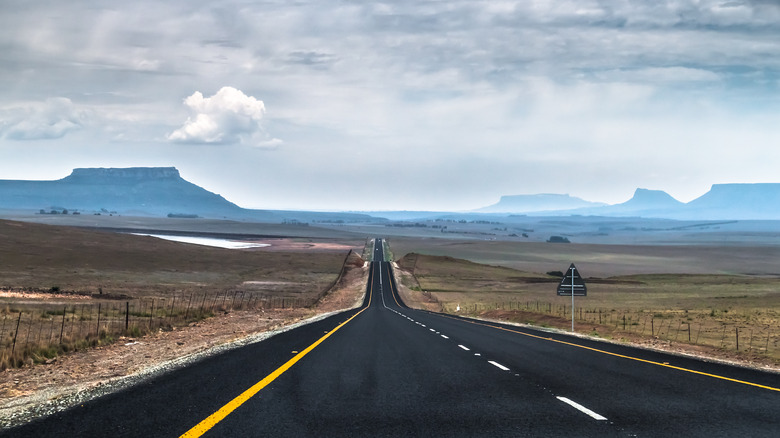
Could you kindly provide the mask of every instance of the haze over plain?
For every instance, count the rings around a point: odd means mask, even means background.
[[[177,166],[183,177],[244,207],[275,209],[380,210],[395,209],[468,210],[495,203],[503,194],[566,193],[591,201],[618,203],[629,200],[637,187],[663,190],[684,203],[699,197],[715,183],[777,182],[780,100],[777,93],[780,46],[780,5],[765,1],[557,2],[297,2],[141,2],[131,4],[10,2],[0,17],[1,75],[5,91],[0,98],[0,171],[3,179],[55,180],[80,167]]]

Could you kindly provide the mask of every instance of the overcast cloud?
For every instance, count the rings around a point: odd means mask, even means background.
[[[339,209],[469,209],[491,204],[501,195],[544,192],[567,193],[594,201],[623,202],[639,187],[665,190],[684,202],[705,193],[714,182],[779,182],[776,169],[780,158],[780,7],[775,1],[432,1],[354,2],[321,1],[127,2],[72,1],[10,1],[5,3],[0,18],[0,80],[5,85],[0,104],[0,179],[52,179],[67,176],[72,167],[177,166],[186,178],[244,206],[262,208]]]

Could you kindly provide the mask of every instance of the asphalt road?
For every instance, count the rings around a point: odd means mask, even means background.
[[[389,262],[373,262],[364,307],[272,337],[265,341],[216,356],[136,386],[2,434],[8,436],[200,436],[217,437],[238,436],[478,436],[693,437],[780,437],[780,375],[721,365],[522,328],[444,316],[405,308],[394,288]],[[376,245],[375,260],[383,260],[382,244]]]

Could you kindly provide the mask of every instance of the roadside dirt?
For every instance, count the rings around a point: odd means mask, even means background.
[[[437,312],[441,312],[443,309],[441,303],[430,294],[422,291],[420,286],[414,275],[400,268],[397,263],[393,262],[393,271],[395,276],[399,294],[404,303],[410,307],[420,309]]]
[[[353,246],[328,242],[316,242],[312,241],[306,242],[298,241],[287,238],[282,238],[278,239],[274,239],[254,240],[248,243],[266,244],[271,246],[253,249],[256,251],[315,251],[319,250],[321,251],[359,250],[360,248]]]
[[[358,257],[351,260],[335,287],[313,309],[290,309],[267,311],[234,311],[168,331],[159,331],[151,335],[139,338],[122,338],[114,344],[77,352],[57,358],[46,364],[6,370],[0,373],[0,427],[4,428],[23,423],[42,415],[47,415],[92,398],[221,351],[261,340],[309,319],[323,317],[331,313],[359,306],[363,299],[368,276],[368,269]]]

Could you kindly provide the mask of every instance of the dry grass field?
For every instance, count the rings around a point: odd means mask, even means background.
[[[588,283],[588,296],[575,298],[576,329],[589,334],[614,338],[642,337],[659,341],[704,345],[726,352],[759,356],[780,362],[780,275],[773,273],[774,265],[780,258],[777,249],[771,247],[627,246],[424,240],[394,238],[390,243],[400,268],[414,275],[405,279],[407,287],[427,294],[447,312],[455,312],[460,305],[460,313],[495,317],[564,328],[570,327],[571,298],[556,296],[556,289],[560,279],[546,272],[564,270],[574,262]]]
[[[312,306],[337,281],[350,249],[362,254],[366,242],[362,239],[340,239],[335,246],[332,239],[299,237],[284,239],[283,245],[245,250],[231,250],[165,241],[158,238],[0,220],[0,349],[2,356],[0,367],[15,366],[32,361],[44,361],[64,351],[111,342],[118,333],[128,332],[134,336],[153,330],[184,324],[221,312],[239,309],[262,309]]]
[[[104,295],[155,296],[164,297],[175,292],[234,289],[250,285],[260,290],[265,283],[275,293],[294,297],[320,290],[335,278],[348,250],[328,251],[272,251],[261,248],[250,250],[231,250],[165,241],[157,238],[18,222],[0,221],[0,288],[33,288],[43,290],[77,291],[97,296],[102,289]],[[353,240],[345,243],[359,252],[363,250],[364,240]]]

